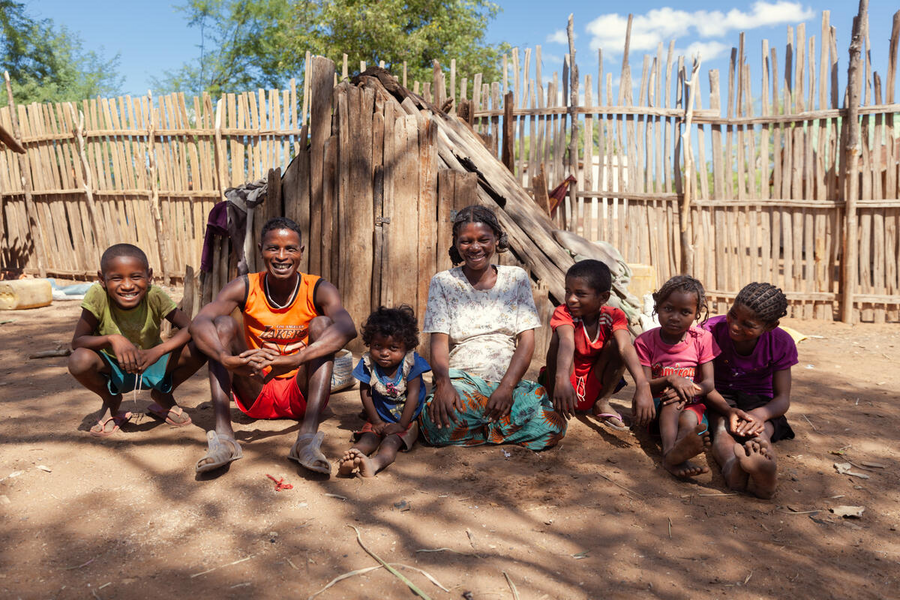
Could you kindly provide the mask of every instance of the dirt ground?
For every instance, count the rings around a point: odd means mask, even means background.
[[[0,598],[307,598],[342,574],[379,564],[358,545],[354,525],[370,550],[397,568],[432,598],[514,599],[513,584],[520,598],[778,598],[897,598],[900,587],[900,406],[900,325],[848,325],[790,320],[785,323],[813,337],[801,343],[789,416],[798,437],[776,444],[781,479],[775,500],[767,501],[728,493],[711,457],[702,458],[712,470],[692,484],[675,480],[661,468],[658,445],[643,434],[612,432],[587,420],[573,421],[561,445],[542,454],[515,447],[431,448],[419,445],[373,480],[316,477],[285,459],[298,427],[291,421],[250,421],[232,409],[245,457],[217,477],[197,478],[193,465],[205,452],[205,431],[214,424],[204,369],[176,393],[195,423],[179,430],[140,415],[114,437],[101,441],[87,435],[100,402],[67,375],[64,358],[29,360],[27,354],[68,344],[79,309],[75,301],[34,310],[0,313],[0,363]],[[377,569],[339,581],[318,598],[411,598],[415,597],[391,572]],[[323,426],[326,455],[337,461],[358,421],[360,403],[356,389],[332,397]],[[864,506],[862,518],[845,520],[828,510],[839,505]],[[837,474],[834,462],[850,462],[866,478]],[[139,413],[150,403],[147,391],[124,407]],[[267,473],[293,484],[293,490],[276,491]],[[629,414],[628,387],[616,396],[619,408]],[[425,571],[449,591],[443,590],[408,566]]]

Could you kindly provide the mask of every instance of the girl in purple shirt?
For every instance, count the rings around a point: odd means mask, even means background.
[[[734,490],[746,491],[762,498],[771,498],[775,492],[777,481],[776,457],[771,444],[781,439],[793,439],[794,433],[784,416],[790,405],[791,367],[798,362],[796,346],[792,338],[778,327],[779,319],[787,313],[787,299],[779,288],[767,283],[751,283],[741,290],[727,315],[713,318],[701,325],[712,334],[721,351],[714,361],[716,387],[730,407],[743,411],[745,418],[732,424],[727,417],[716,418],[713,424],[713,454],[729,487]]]

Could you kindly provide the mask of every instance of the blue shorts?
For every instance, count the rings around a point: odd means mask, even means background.
[[[98,353],[110,367],[107,384],[109,392],[114,395],[130,392],[136,389],[142,390],[155,389],[163,393],[170,393],[173,388],[171,374],[166,373],[170,353],[165,354],[161,358],[151,365],[141,374],[139,388],[137,384],[137,375],[123,371],[115,358],[110,356],[105,352]]]

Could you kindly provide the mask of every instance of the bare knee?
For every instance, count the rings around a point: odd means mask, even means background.
[[[99,370],[101,365],[100,358],[96,352],[92,350],[84,348],[76,348],[68,358],[67,365],[70,374],[76,378],[90,372]]]
[[[214,319],[215,328],[221,342],[224,346],[229,347],[231,342],[239,334],[239,328],[235,320],[230,315],[226,315],[222,316],[219,316]]]
[[[309,324],[309,336],[313,342],[323,335],[326,330],[334,324],[334,322],[330,317],[324,316],[319,316],[311,320]]]

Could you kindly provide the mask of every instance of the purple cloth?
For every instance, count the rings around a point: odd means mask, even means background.
[[[218,202],[210,211],[207,224],[202,251],[201,260],[201,271],[206,272],[210,272],[212,268],[213,252],[213,242],[214,236],[228,236],[228,211],[227,213],[228,202]]]
[[[724,393],[730,391],[741,391],[751,394],[770,397],[774,396],[773,387],[773,376],[776,371],[788,369],[799,362],[796,345],[790,335],[778,327],[760,336],[753,352],[748,357],[738,354],[728,332],[728,324],[725,316],[715,316],[701,326],[711,332],[721,351],[714,361],[716,389]]]

